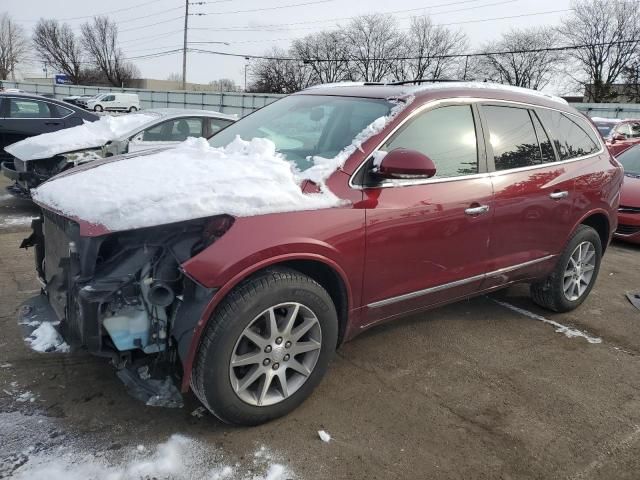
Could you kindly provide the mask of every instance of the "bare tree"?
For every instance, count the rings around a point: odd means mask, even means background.
[[[124,55],[117,42],[118,32],[117,25],[107,17],[103,16],[94,17],[93,22],[88,22],[82,25],[82,43],[92,61],[110,84],[116,86],[120,86],[126,83],[136,75],[137,69],[129,62],[125,60]]]
[[[252,82],[247,91],[253,92],[272,93],[282,93],[286,94],[295,92],[303,89],[318,82],[313,71],[308,64],[287,54],[287,52],[278,48],[274,48],[264,56],[269,58],[259,59],[251,64],[250,71]]]
[[[182,74],[177,72],[172,72],[174,73],[169,74],[166,79],[168,81],[178,82],[182,82]]]
[[[16,65],[24,60],[29,50],[29,46],[23,30],[21,26],[17,25],[7,13],[3,13],[0,17],[0,80],[5,80],[11,75],[15,74]]]
[[[393,17],[378,14],[357,17],[351,21],[344,31],[344,40],[348,50],[348,55],[353,71],[353,78],[370,82],[380,82],[391,76],[394,69],[394,59],[399,57],[402,52],[403,36],[399,34]]]
[[[53,67],[56,71],[67,75],[72,83],[77,84],[81,83],[85,78],[84,68],[83,70],[84,57],[81,45],[69,25],[64,23],[60,24],[57,20],[52,20],[40,19],[35,28],[32,40],[37,54],[41,61]]]
[[[558,45],[559,35],[555,30],[549,27],[540,27],[520,30],[512,30],[503,34],[500,40],[485,45],[482,51],[487,55],[479,58],[479,72],[485,79],[505,84],[535,89],[540,89],[548,85],[554,75],[559,69],[562,63],[562,52],[545,50]],[[503,54],[495,52],[513,52]]]
[[[580,47],[568,53],[582,73],[582,78],[575,79],[588,86],[589,94],[593,102],[604,102],[615,96],[612,86],[635,57],[640,45],[640,6],[636,1],[578,0],[573,5],[573,13],[563,20],[560,31],[567,44]]]
[[[338,31],[327,31],[309,35],[293,42],[292,51],[296,57],[298,57],[305,63],[309,65],[314,72],[319,83],[329,83],[343,81],[351,79],[351,72],[349,66],[349,49],[344,39],[344,35]]]
[[[466,36],[463,32],[450,30],[443,26],[435,25],[428,16],[412,17],[409,31],[404,37],[399,53],[404,59],[393,62],[393,75],[396,80],[407,80],[425,78],[439,79],[456,75],[459,58],[452,58],[447,56],[461,53],[467,46],[468,42]]]
[[[231,79],[226,78],[222,78],[222,79],[210,81],[208,85],[211,85],[215,91],[224,92],[233,92],[240,91],[240,87]]]

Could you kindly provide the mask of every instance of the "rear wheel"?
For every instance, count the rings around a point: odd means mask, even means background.
[[[587,297],[594,285],[599,271],[602,255],[602,247],[600,237],[593,228],[585,225],[580,225],[571,238],[559,260],[553,273],[542,282],[533,283],[530,288],[532,298],[536,303],[545,308],[558,312],[566,312],[574,309],[580,305]]]
[[[137,107],[133,106],[132,106],[129,108],[129,112],[136,112],[138,110]]]
[[[94,111],[98,112],[102,112],[103,111],[103,107],[100,105],[95,105],[94,107]]]
[[[192,387],[196,395],[211,412],[225,422],[246,425],[260,424],[287,414],[301,404],[306,399],[321,380],[335,351],[338,327],[336,310],[326,290],[312,279],[294,270],[278,269],[263,272],[243,282],[225,298],[210,321],[199,349],[192,378]]]

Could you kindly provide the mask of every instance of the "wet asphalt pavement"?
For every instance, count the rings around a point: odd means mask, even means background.
[[[640,290],[640,248],[616,243],[606,253],[595,289],[580,309],[566,314],[552,314],[535,306],[528,298],[526,286],[517,286],[491,297],[481,297],[413,316],[374,329],[342,347],[322,384],[303,406],[283,419],[253,429],[225,426],[202,410],[196,399],[187,395],[185,408],[175,410],[146,407],[129,396],[105,360],[82,354],[37,354],[24,345],[14,318],[20,302],[38,292],[31,252],[16,248],[27,232],[30,218],[38,212],[29,202],[8,199],[1,190],[0,207],[0,478],[98,478],[115,465],[131,467],[125,478],[145,478],[130,466],[155,455],[169,457],[177,437],[157,453],[157,447],[177,433],[191,440],[177,441],[184,466],[156,478],[436,479],[502,478],[637,479],[640,466],[640,314],[623,295],[628,291]],[[591,344],[584,337],[571,338],[525,313],[529,311],[602,340]],[[50,466],[46,476],[24,475],[39,462]],[[333,437],[329,443],[322,442],[316,432],[323,428]],[[60,464],[69,470],[60,477],[53,475]],[[526,310],[522,314],[495,300]],[[86,473],[95,462],[100,473]]]

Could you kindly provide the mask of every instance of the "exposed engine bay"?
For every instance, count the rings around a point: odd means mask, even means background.
[[[188,350],[193,330],[215,290],[206,288],[185,275],[180,265],[200,252],[230,228],[235,219],[226,215],[155,227],[91,237],[80,236],[78,226],[75,222],[45,210],[42,218],[33,221],[33,234],[22,242],[22,248],[35,247],[36,267],[43,286],[43,294],[59,325],[59,330],[73,350],[86,349],[93,354],[110,358],[115,366],[121,370],[120,377],[132,389],[147,390],[141,399],[154,403],[152,381],[160,382],[155,386],[167,390],[166,377],[177,379],[181,376],[181,360]]]

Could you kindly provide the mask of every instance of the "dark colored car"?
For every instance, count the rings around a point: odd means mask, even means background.
[[[640,143],[640,120],[628,119],[621,120],[617,119],[592,118],[592,120],[605,140],[607,147],[615,157],[625,150],[636,144]]]
[[[618,227],[614,236],[618,239],[633,243],[640,244],[640,145],[636,145],[626,150],[616,157],[619,162],[623,165],[625,173],[625,177],[621,193],[620,205],[618,211]]]
[[[171,160],[165,153],[102,161],[74,169],[42,185],[40,194],[43,209],[43,217],[33,222],[33,233],[22,245],[35,247],[36,269],[45,286],[41,294],[27,301],[20,310],[20,321],[55,320],[70,346],[113,358],[122,371],[145,364],[163,365],[185,392],[190,388],[210,411],[226,422],[251,425],[265,422],[290,412],[308,397],[324,375],[337,346],[368,329],[399,317],[522,282],[530,283],[534,302],[560,313],[578,307],[591,291],[599,271],[601,258],[615,230],[623,170],[606,148],[594,126],[563,100],[526,90],[481,84],[454,83],[430,85],[361,85],[312,88],[281,99],[236,122],[210,139],[211,153],[200,144],[193,146],[193,166],[209,157],[212,173],[200,170],[203,180],[175,168],[173,180],[159,181],[149,170],[123,187],[105,180],[119,170],[138,172],[150,165],[166,166]],[[93,216],[94,206],[67,204],[62,199],[99,191],[109,192],[107,216]],[[246,183],[266,164],[280,168],[271,181],[255,181],[253,193]],[[233,158],[240,173],[228,181],[222,168]],[[301,210],[300,204],[331,198],[330,206]],[[157,221],[143,223],[141,228],[125,227],[131,218],[147,220],[160,211]],[[249,146],[240,139],[258,139],[253,168]],[[269,209],[281,196],[290,195],[292,204]],[[129,382],[147,382],[135,369],[125,376]],[[294,186],[287,178],[289,171],[305,179]]]
[[[4,151],[5,147],[26,138],[74,126],[80,125],[85,121],[92,122],[98,120],[98,116],[70,104],[36,95],[20,93],[0,93],[0,155],[1,167],[4,174],[14,180],[19,180],[20,172],[15,170],[11,161],[11,156]]]

